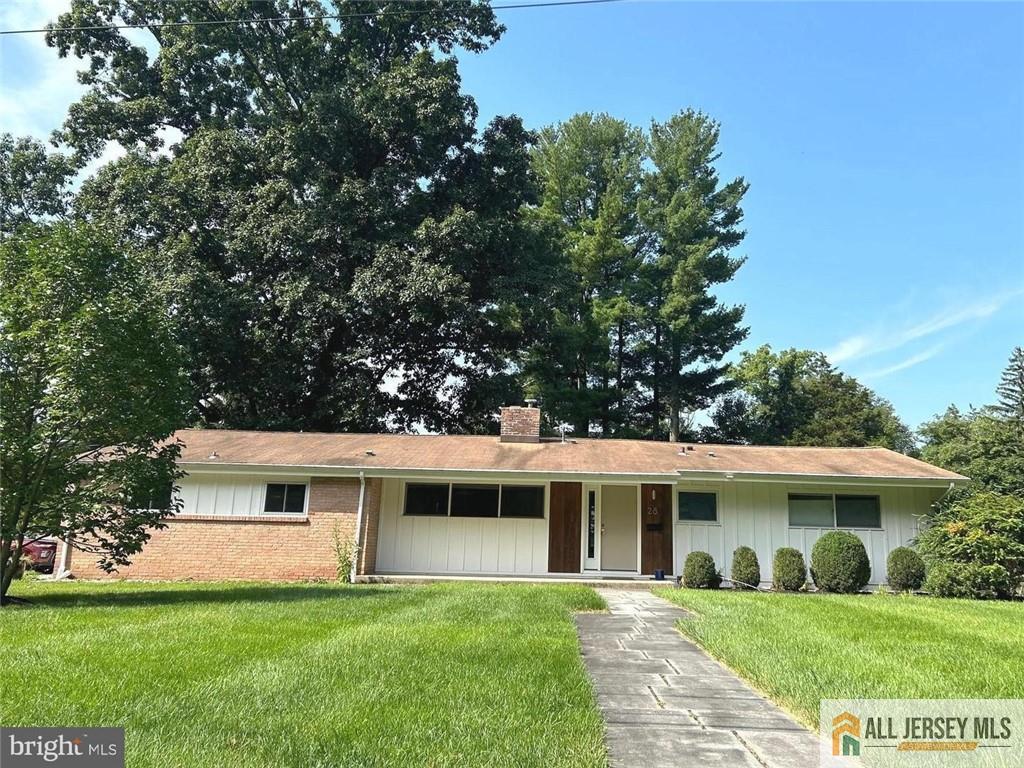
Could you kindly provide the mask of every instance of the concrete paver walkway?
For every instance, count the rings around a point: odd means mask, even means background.
[[[579,614],[576,618],[585,663],[595,685],[599,705],[606,722],[606,739],[611,766],[678,767],[721,765],[731,768],[807,768],[818,764],[818,738],[675,630],[674,623],[687,612],[644,590],[598,589],[609,606],[610,614]]]

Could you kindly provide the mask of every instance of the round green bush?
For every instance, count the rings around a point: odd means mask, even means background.
[[[811,558],[811,576],[819,591],[842,593],[857,593],[866,586],[870,578],[870,563],[863,542],[854,534],[848,531],[832,531],[819,538],[812,549]]]
[[[734,550],[731,567],[731,578],[734,588],[741,589],[757,588],[760,583],[760,569],[756,553],[751,547],[741,546]]]
[[[1013,580],[1008,570],[1001,565],[984,565],[973,563],[965,563],[940,561],[929,565],[924,586],[929,594],[939,597],[983,599],[1008,599],[1013,593]]]
[[[891,551],[887,559],[887,578],[890,588],[898,592],[920,590],[925,578],[925,565],[923,560],[917,552],[907,547],[898,547]]]
[[[802,553],[797,549],[789,547],[783,547],[776,551],[773,564],[773,588],[782,591],[798,591],[805,586],[807,575],[806,567]]]
[[[707,588],[716,589],[720,586],[721,578],[716,570],[714,560],[709,553],[701,551],[693,551],[687,557],[684,565],[683,578],[683,585],[690,588]]]

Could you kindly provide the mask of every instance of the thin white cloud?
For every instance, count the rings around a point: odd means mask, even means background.
[[[936,313],[926,319],[901,328],[880,327],[853,335],[842,340],[826,353],[831,362],[838,364],[898,349],[914,341],[978,320],[992,316],[1013,300],[1024,295],[1024,287],[981,299]]]
[[[892,374],[915,366],[932,358],[946,347],[946,343],[940,343],[922,352],[913,355],[895,364],[861,374],[858,378],[866,380],[882,378]]]

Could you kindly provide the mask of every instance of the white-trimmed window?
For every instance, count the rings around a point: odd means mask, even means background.
[[[880,499],[878,495],[840,494],[789,494],[789,527],[845,528],[862,528],[881,529]]]
[[[682,490],[677,492],[678,514],[678,520],[682,522],[705,523],[714,523],[718,522],[717,509],[717,494],[713,491],[698,491]]]
[[[472,518],[487,518],[544,519],[545,485],[464,483],[406,482],[405,487],[404,512],[405,516],[426,516]]]
[[[292,515],[305,513],[307,487],[306,483],[289,483],[267,482],[265,487],[263,513],[270,515]]]

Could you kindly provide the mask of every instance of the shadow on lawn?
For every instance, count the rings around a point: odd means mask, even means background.
[[[141,588],[123,589],[118,585],[97,584],[91,589],[81,582],[68,592],[31,594],[23,597],[29,603],[20,607],[142,607],[168,605],[291,603],[305,601],[337,601],[368,598],[385,599],[398,597],[397,590],[363,586],[355,587],[327,584],[272,584],[246,583],[209,587],[197,582],[170,585],[166,588]]]

